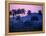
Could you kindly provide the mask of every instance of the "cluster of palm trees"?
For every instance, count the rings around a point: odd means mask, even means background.
[[[23,14],[24,12],[24,15],[26,10],[24,9],[16,9],[18,10],[14,9],[10,11],[9,14],[9,15],[13,15],[13,16],[17,14]],[[31,10],[26,11],[29,12],[26,14],[30,15],[31,14]],[[40,12],[38,14],[42,15],[41,11],[42,12],[41,10],[37,11]]]
[[[16,9],[18,10],[14,9],[10,11],[9,14],[12,15],[20,14],[24,13],[25,15],[25,10],[23,9]]]

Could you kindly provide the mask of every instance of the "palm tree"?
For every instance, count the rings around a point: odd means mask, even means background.
[[[9,15],[12,15],[12,12],[10,10]]]
[[[18,14],[17,13],[17,10],[15,9],[14,15]]]
[[[15,14],[16,10],[14,8],[12,11],[13,17]]]
[[[42,11],[40,10],[38,11],[40,15],[42,15]]]
[[[14,16],[16,12],[16,10],[14,8],[12,11],[13,19],[15,19],[15,16]]]
[[[27,14],[30,15],[31,13],[31,11],[29,9]]]

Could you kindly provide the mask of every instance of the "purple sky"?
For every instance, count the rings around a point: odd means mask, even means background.
[[[18,9],[18,8],[22,9],[22,8],[26,10],[26,12],[29,10],[31,10],[32,14],[34,12],[38,12],[38,10],[42,10],[42,6],[36,5],[29,5],[17,4],[10,4],[10,10],[14,9]]]
[[[38,10],[42,10],[42,6],[36,5],[28,5],[16,4],[10,4],[10,10],[15,9],[20,9],[18,8],[23,9],[25,9],[25,11],[26,9],[25,14],[16,14],[19,15],[22,17],[22,16],[26,16],[27,15],[27,11],[30,10],[31,10],[31,13],[38,13]]]

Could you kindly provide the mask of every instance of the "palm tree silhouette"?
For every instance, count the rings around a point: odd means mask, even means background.
[[[9,15],[12,15],[12,12],[10,10]]]
[[[40,10],[38,11],[40,15],[42,15],[42,11]]]
[[[14,8],[12,11],[13,17],[15,14],[16,10]]]
[[[31,11],[29,9],[27,14],[30,15],[31,13]]]

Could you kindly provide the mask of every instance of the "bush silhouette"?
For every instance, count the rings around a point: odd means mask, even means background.
[[[16,20],[20,20],[20,16],[17,16]]]
[[[20,14],[21,13],[21,9],[17,9],[17,10],[16,14]]]
[[[32,16],[31,21],[38,21],[38,17],[36,16]]]
[[[25,10],[23,9],[21,9],[21,13],[24,13],[25,15]]]

